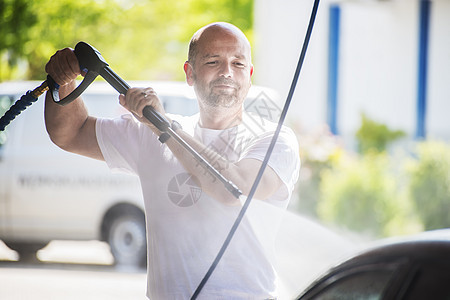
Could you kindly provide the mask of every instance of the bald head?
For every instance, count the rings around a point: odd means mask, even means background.
[[[251,51],[249,42],[241,30],[233,25],[226,23],[214,23],[206,26],[197,31],[192,38],[189,49],[189,57],[183,66],[186,74],[186,82],[193,87],[197,96],[202,124],[209,124],[210,128],[217,129],[225,124],[229,125],[229,118],[233,119],[237,116],[241,116],[243,108],[243,103],[251,85],[251,79],[253,72],[253,66],[251,62]],[[221,123],[219,127],[217,123]]]
[[[233,37],[241,41],[248,49],[249,59],[251,54],[251,47],[249,42],[247,38],[243,32],[237,27],[229,23],[223,22],[217,22],[205,26],[199,29],[192,37],[189,45],[188,60],[191,64],[194,64],[196,57],[198,53],[198,48],[202,43],[210,41],[216,37],[221,37],[226,36]]]

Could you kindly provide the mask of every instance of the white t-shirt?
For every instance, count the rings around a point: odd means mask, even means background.
[[[241,207],[224,205],[202,192],[165,144],[161,144],[151,130],[130,115],[125,115],[117,119],[98,119],[96,127],[97,139],[105,160],[111,169],[130,172],[139,176],[144,198],[147,224],[148,274],[147,296],[153,300],[189,299],[212,263],[238,214]],[[278,174],[284,184],[273,196],[263,201],[257,200],[253,201],[222,259],[199,295],[198,299],[265,299],[276,296],[276,276],[271,259],[271,246],[264,246],[273,242],[276,225],[276,210],[286,208],[298,175],[300,164],[296,137],[290,129],[283,127],[268,165]],[[185,131],[232,162],[247,158],[263,160],[277,124],[275,124],[246,113],[243,122],[238,126],[223,130],[202,129],[198,124],[198,114],[190,117],[169,116],[180,123]],[[261,214],[256,207],[252,216],[252,207],[255,202],[263,203],[270,208],[263,208],[267,213]]]

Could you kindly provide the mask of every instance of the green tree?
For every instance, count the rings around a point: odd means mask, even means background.
[[[0,40],[6,40],[0,44],[0,57],[2,57],[2,72],[0,76],[0,80],[11,79],[45,79],[44,67],[47,60],[57,49],[74,45],[77,41],[85,39],[95,40],[100,35],[92,28],[100,28],[101,22],[107,18],[108,12],[114,9],[114,5],[105,5],[101,5],[99,1],[83,0],[74,1],[28,0],[2,0],[2,11],[4,11],[4,23],[1,27],[2,33]],[[27,71],[23,75],[12,72],[20,62],[25,63]],[[3,64],[6,57],[8,61],[8,65]]]
[[[28,5],[30,1],[24,0],[0,0],[0,79],[13,77],[19,58],[24,57],[26,54],[25,44],[30,38],[30,33],[27,29],[32,27],[37,23],[37,19],[33,11],[32,7]]]
[[[7,66],[1,68],[0,80],[13,79],[37,79],[41,80],[45,78],[44,66],[51,55],[58,49],[66,47],[74,47],[78,41],[84,41],[97,48],[116,73],[126,80],[135,80],[180,79],[184,77],[182,65],[187,56],[188,41],[195,30],[210,22],[219,21],[232,22],[241,28],[251,39],[253,18],[252,16],[253,0],[190,0],[182,1],[154,0],[150,1],[136,0],[123,1],[119,0],[63,0],[59,1],[47,0],[1,0],[2,34],[0,38],[0,58],[4,61],[6,57],[9,62]],[[26,62],[27,72],[21,76],[11,71],[19,61]],[[3,32],[7,33],[7,42],[2,42]]]

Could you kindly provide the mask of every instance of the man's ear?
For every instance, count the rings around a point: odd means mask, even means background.
[[[184,69],[186,76],[186,82],[187,82],[189,86],[193,86],[194,82],[193,73],[193,69],[191,65],[187,60],[184,64]]]
[[[251,65],[250,73],[250,77],[252,77],[254,69],[254,67],[255,66]]]

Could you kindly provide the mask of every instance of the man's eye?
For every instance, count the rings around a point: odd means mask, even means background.
[[[238,67],[245,67],[245,64],[240,62],[235,62],[234,64]]]
[[[217,61],[209,61],[205,63],[208,65],[212,65],[217,64]]]

